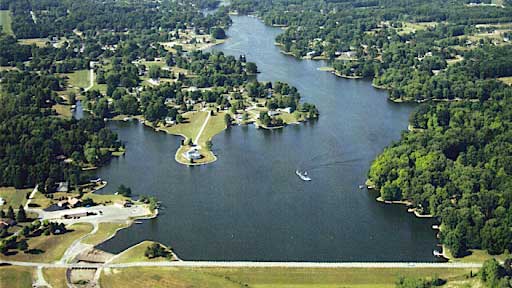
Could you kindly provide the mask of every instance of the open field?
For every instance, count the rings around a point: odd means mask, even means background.
[[[100,279],[101,287],[126,287],[130,285],[136,287],[255,287],[260,288],[281,287],[292,288],[319,287],[323,288],[338,287],[356,287],[360,288],[373,287],[395,287],[395,282],[400,276],[417,277],[428,277],[437,276],[449,282],[465,282],[470,270],[464,269],[414,268],[341,268],[337,269],[305,268],[160,268],[138,267],[136,268],[114,269],[106,269]],[[139,277],[133,277],[136,273]]]
[[[220,113],[215,113],[215,115],[211,116],[198,142],[199,145],[204,146],[206,142],[206,141],[211,140],[214,136],[218,134],[225,129],[226,129],[226,125],[224,119],[226,112],[218,112]]]
[[[75,224],[67,228],[73,231],[60,235],[50,235],[48,236],[42,235],[28,239],[27,244],[28,242],[29,249],[33,249],[33,251],[43,251],[39,254],[26,253],[19,251],[14,255],[6,256],[0,253],[0,260],[15,261],[22,261],[45,262],[45,263],[57,261],[63,256],[66,250],[75,240],[92,231],[92,225],[88,224],[80,223],[79,224]]]
[[[497,79],[509,85],[512,85],[512,76],[510,77],[503,77]]]
[[[67,288],[66,281],[65,282],[66,273],[66,269],[64,268],[46,268],[44,269],[43,270],[43,274],[46,281],[54,288]]]
[[[56,104],[52,106],[54,107],[53,108],[59,116],[63,117],[67,119],[71,119],[72,115],[71,106],[69,105],[60,104]]]
[[[69,78],[67,83],[73,87],[80,88],[85,88],[89,86],[90,82],[90,74],[89,70],[79,70],[72,73],[61,74],[64,78],[64,76]]]
[[[1,10],[0,13],[0,26],[2,26],[2,29],[3,33],[10,35],[13,35],[13,33],[11,25],[12,20],[11,16],[11,12],[8,10]]]
[[[31,38],[29,39],[19,39],[18,42],[23,45],[33,45],[33,44],[39,47],[45,47],[47,42],[50,41],[46,38]]]
[[[81,242],[86,244],[97,245],[101,243],[107,239],[113,236],[119,230],[128,227],[129,225],[125,223],[99,223],[99,225],[98,229],[96,233],[89,236],[81,241]]]
[[[0,266],[0,281],[1,287],[17,288],[23,288],[32,287],[32,284],[35,272],[33,268],[28,267],[10,266]]]
[[[425,30],[426,29],[430,27],[434,27],[438,24],[435,22],[424,22],[418,23],[406,22],[402,22],[402,28],[398,28],[398,34],[403,35],[413,33],[417,31]]]
[[[13,187],[0,187],[0,197],[4,199],[5,203],[3,206],[0,206],[0,210],[8,207],[11,206],[15,209],[16,209],[21,205],[25,205],[26,201],[27,203],[26,195],[32,191],[32,189],[16,189]]]
[[[157,242],[149,241],[143,241],[136,245],[129,248],[121,253],[120,256],[115,259],[112,263],[120,263],[143,262],[149,262],[168,261],[168,259],[162,257],[152,258],[154,259],[149,259],[144,255],[146,248]]]
[[[184,136],[192,140],[196,137],[208,114],[208,112],[188,112],[183,114],[185,123],[181,123],[170,127],[165,127],[159,128],[171,134]]]

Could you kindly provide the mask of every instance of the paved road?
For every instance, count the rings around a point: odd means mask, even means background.
[[[85,93],[86,92],[91,89],[94,85],[94,70],[91,66],[91,69],[89,71],[89,77],[90,83],[88,87],[84,88]]]
[[[27,267],[40,266],[50,268],[68,268],[72,267],[107,268],[149,267],[190,267],[205,268],[209,267],[242,268],[332,268],[479,268],[483,265],[480,263],[451,263],[407,262],[340,262],[336,263],[326,262],[234,262],[212,261],[175,261],[171,262],[167,261],[157,262],[137,262],[117,264],[81,264],[59,263],[39,263],[31,262],[5,261],[0,263],[5,263],[18,266],[29,266]]]

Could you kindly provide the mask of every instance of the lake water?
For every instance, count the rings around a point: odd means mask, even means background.
[[[214,152],[219,157],[215,163],[198,167],[186,167],[175,162],[174,155],[180,141],[179,137],[158,133],[137,123],[111,122],[110,127],[117,132],[127,148],[127,154],[98,170],[98,175],[110,183],[102,193],[113,192],[121,183],[130,186],[135,193],[156,196],[164,206],[158,218],[146,221],[119,232],[117,236],[99,247],[111,252],[118,252],[142,240],[151,239],[172,246],[181,258],[188,260],[340,261],[435,261],[431,251],[436,247],[435,232],[431,229],[432,221],[417,218],[406,212],[405,206],[381,204],[375,201],[376,194],[357,187],[363,183],[372,160],[387,146],[399,139],[401,131],[406,129],[408,116],[412,107],[405,104],[395,104],[386,100],[386,92],[374,89],[370,82],[338,78],[328,73],[316,70],[326,63],[314,61],[301,61],[282,54],[274,44],[274,38],[282,30],[265,26],[253,17],[233,17],[233,24],[228,33],[230,40],[214,49],[232,55],[244,54],[249,61],[256,62],[261,72],[258,77],[262,81],[284,81],[297,87],[305,100],[316,104],[321,114],[320,120],[300,125],[292,125],[280,130],[268,131],[248,126],[232,127],[213,138]],[[303,182],[294,174],[297,168],[307,169],[313,181]]]

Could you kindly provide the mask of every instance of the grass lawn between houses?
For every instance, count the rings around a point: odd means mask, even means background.
[[[101,287],[227,287],[245,287],[268,288],[272,287],[299,288],[313,287],[318,288],[350,287],[365,288],[375,287],[386,288],[395,287],[396,280],[401,276],[424,278],[436,276],[449,281],[446,287],[462,287],[458,285],[466,284],[475,279],[467,279],[470,269],[422,268],[318,268],[187,268],[165,267],[138,267],[136,268],[114,269],[105,269],[100,278]]]

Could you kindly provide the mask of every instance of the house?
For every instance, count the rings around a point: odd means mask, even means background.
[[[182,155],[186,158],[190,160],[197,160],[202,158],[203,157],[200,153],[197,148],[191,148],[191,149],[187,151]]]
[[[0,198],[0,206],[4,205],[6,201],[1,197]]]
[[[291,113],[291,109],[292,109],[291,107],[287,107],[285,108],[279,108],[276,110],[282,112],[287,113]]]
[[[68,206],[72,208],[78,206],[80,204],[81,200],[77,198],[68,198]]]
[[[267,113],[270,117],[279,115],[280,113],[279,111],[269,110]]]
[[[56,190],[58,192],[68,192],[69,190],[69,182],[65,181],[67,182],[60,182],[59,181],[58,186]]]
[[[173,117],[165,117],[165,123],[168,125],[174,125],[176,122],[171,118]]]

